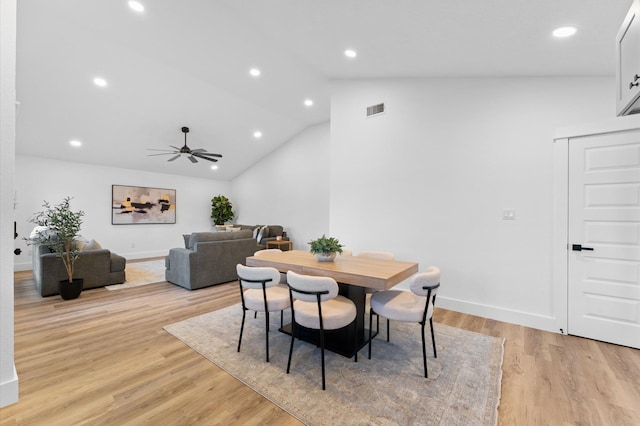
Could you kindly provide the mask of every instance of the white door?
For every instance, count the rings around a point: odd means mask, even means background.
[[[632,347],[640,349],[640,131],[577,138],[569,140],[569,172],[568,333],[594,339]]]

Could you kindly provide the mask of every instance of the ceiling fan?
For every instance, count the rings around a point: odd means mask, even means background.
[[[208,153],[204,148],[194,149],[190,149],[187,145],[187,133],[189,133],[189,127],[182,127],[181,130],[184,134],[185,141],[183,147],[180,148],[172,145],[169,145],[173,150],[161,149],[148,149],[151,151],[165,151],[157,154],[149,154],[149,156],[174,155],[166,161],[173,161],[183,154],[187,154],[189,159],[193,164],[198,162],[197,158],[203,159],[208,161],[217,162],[217,158],[222,158],[222,155],[213,153]]]

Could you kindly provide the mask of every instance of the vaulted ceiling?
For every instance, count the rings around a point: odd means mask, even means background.
[[[18,111],[16,152],[20,154],[212,179],[230,180],[309,126],[329,120],[331,80],[390,77],[613,76],[615,72],[615,36],[632,0],[320,0],[138,0],[146,8],[141,14],[130,9],[127,0],[22,0],[18,1],[17,78]],[[189,126],[188,146],[223,154],[215,172],[208,161],[191,162],[185,157],[168,162],[172,156],[148,156],[148,149],[169,149],[169,145],[182,146],[184,139],[180,129]],[[573,38],[556,39],[550,34],[556,27],[572,25],[579,30]],[[94,86],[94,77],[105,78],[107,87]],[[344,57],[347,47],[357,51],[357,58]],[[250,68],[260,68],[260,77],[249,75]],[[79,149],[68,145],[74,139],[83,142]],[[302,103],[308,98],[315,102],[309,107]],[[253,136],[257,130],[263,134],[259,140]]]

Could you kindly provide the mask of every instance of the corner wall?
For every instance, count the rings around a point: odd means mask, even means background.
[[[329,123],[323,123],[306,129],[232,181],[231,187],[233,196],[237,203],[235,222],[245,224],[276,224],[284,226],[293,243],[294,249],[309,250],[307,242],[329,231],[329,169]]]
[[[438,295],[440,307],[556,332],[566,320],[557,305],[566,289],[554,287],[552,277],[553,138],[555,129],[571,124],[605,119],[615,116],[615,86],[613,78],[566,78],[383,79],[334,81],[332,85],[330,222],[331,234],[354,250],[387,250],[395,253],[397,258],[419,262],[421,271],[431,264],[442,268],[442,287]],[[366,107],[385,102],[385,114],[372,118],[365,118]],[[502,220],[503,209],[515,209],[515,220]]]

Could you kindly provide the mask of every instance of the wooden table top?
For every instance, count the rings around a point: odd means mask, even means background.
[[[268,266],[273,267],[285,273],[289,270],[302,274],[318,276],[326,276],[334,278],[337,282],[381,290],[387,289],[403,281],[418,272],[418,263],[394,260],[377,259],[354,256],[343,256],[338,254],[333,262],[321,262],[317,260],[315,255],[309,252],[300,250],[289,250],[291,251],[265,253],[257,257],[253,256],[246,259],[247,266]]]

